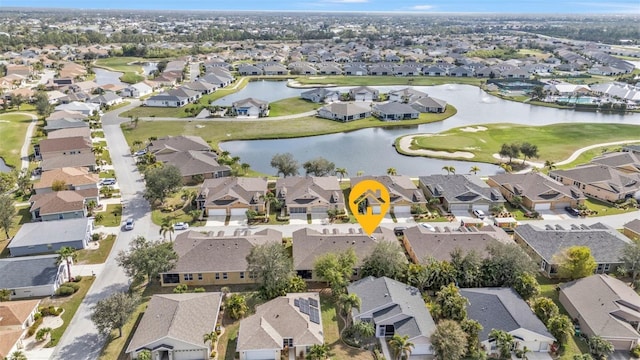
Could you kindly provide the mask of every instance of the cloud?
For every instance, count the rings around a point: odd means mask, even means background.
[[[435,7],[431,5],[416,5],[410,8],[411,10],[422,11],[426,11],[431,10]]]

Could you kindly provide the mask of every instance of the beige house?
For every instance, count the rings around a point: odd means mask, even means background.
[[[255,280],[247,270],[248,265],[246,259],[254,245],[270,243],[282,243],[282,232],[270,229],[266,229],[253,234],[238,232],[232,236],[217,236],[212,233],[205,234],[194,231],[187,231],[176,236],[174,243],[174,249],[180,258],[172,270],[160,274],[162,286],[175,286],[181,284],[197,287],[208,285],[222,285],[253,284]]]
[[[389,211],[396,216],[411,216],[411,207],[415,205],[423,206],[427,204],[423,193],[413,182],[408,176],[402,175],[392,176],[384,175],[382,176],[364,176],[351,178],[351,186],[353,187],[358,183],[365,180],[372,180],[380,182],[387,188],[390,198],[390,206]]]
[[[563,184],[541,173],[530,172],[523,174],[513,174],[509,173],[494,175],[489,177],[487,183],[490,186],[498,189],[507,201],[512,202],[515,196],[521,197],[523,206],[531,210],[539,211],[553,209],[561,209],[567,206],[575,207],[580,204],[586,199],[582,191],[575,186]]]
[[[634,196],[640,189],[640,171],[632,173],[624,172],[615,168],[604,165],[595,165],[589,165],[579,166],[575,168],[566,170],[555,170],[550,172],[550,177],[566,185],[572,185],[581,189],[586,196],[610,202],[621,201]]]
[[[640,219],[635,219],[623,225],[623,234],[630,238],[631,239],[636,239],[640,240]]]
[[[61,156],[71,156],[91,153],[92,148],[91,141],[81,136],[67,138],[47,139],[41,140],[34,148],[36,159],[42,159],[44,160]]]
[[[308,176],[304,177],[296,176],[291,177],[281,178],[276,181],[276,195],[277,199],[284,201],[285,207],[283,208],[286,213],[293,217],[302,217],[306,219],[307,215],[320,218],[326,218],[329,209],[345,210],[345,199],[340,185],[336,176],[316,177]]]
[[[265,202],[263,198],[267,191],[267,178],[229,177],[225,178],[211,179],[206,179],[201,187],[200,192],[196,200],[198,204],[198,208],[204,211],[205,216],[245,216],[247,210],[253,210],[257,212],[265,212]]]
[[[12,301],[0,302],[0,358],[3,359],[10,356],[14,351],[22,351],[24,348],[23,340],[27,337],[27,329],[33,324],[35,314],[38,310],[40,300],[24,300],[20,301]]]
[[[47,192],[33,195],[29,200],[32,220],[37,221],[46,221],[68,219],[87,217],[87,211],[86,206],[89,201],[94,201],[99,205],[99,196],[97,187],[83,190],[67,190],[52,192]]]
[[[100,180],[98,174],[89,172],[88,168],[81,167],[77,168],[66,167],[64,168],[56,169],[43,172],[39,181],[33,185],[36,194],[51,192],[54,190],[52,188],[55,182],[63,182],[65,185],[65,190],[73,190],[96,189],[98,188],[98,183]]]
[[[195,184],[207,179],[211,179],[225,177],[231,175],[231,168],[226,165],[222,165],[218,163],[218,157],[216,153],[209,151],[198,151],[190,150],[188,151],[181,151],[170,153],[156,155],[156,160],[165,164],[175,166],[179,171],[182,176],[184,184]]]

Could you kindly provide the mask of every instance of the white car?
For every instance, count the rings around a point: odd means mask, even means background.
[[[475,209],[474,208],[473,213],[476,217],[480,219],[484,219],[486,216],[485,212],[483,210]]]
[[[427,223],[421,223],[421,226],[425,228],[430,231],[434,232],[436,231],[435,227]]]
[[[174,230],[185,230],[189,228],[189,224],[184,222],[178,222],[173,225]]]
[[[134,220],[132,218],[128,218],[130,219],[127,219],[124,227],[125,230],[129,231],[134,229]]]

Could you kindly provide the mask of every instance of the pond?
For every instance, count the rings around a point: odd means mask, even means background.
[[[141,65],[143,70],[143,75],[147,76],[157,69],[158,62],[146,62]]]
[[[347,133],[342,133],[295,139],[232,141],[221,144],[222,148],[241,158],[242,162],[249,163],[254,170],[273,175],[274,171],[269,162],[275,153],[291,152],[300,163],[319,156],[323,156],[336,164],[336,167],[345,167],[351,176],[362,170],[369,175],[384,174],[388,168],[395,168],[399,174],[418,176],[444,172],[442,166],[454,166],[458,173],[468,173],[470,168],[475,165],[481,168],[480,175],[488,175],[498,173],[501,169],[494,165],[471,162],[434,159],[419,157],[409,157],[398,154],[392,146],[397,137],[408,134],[421,133],[435,133],[462,126],[492,123],[511,123],[533,125],[544,125],[556,123],[613,123],[640,124],[640,114],[606,114],[590,112],[583,112],[529,105],[500,99],[489,95],[477,87],[468,85],[442,85],[433,87],[417,86],[413,88],[427,93],[431,96],[445,100],[455,106],[458,111],[456,115],[444,121],[416,126],[388,129],[376,128],[359,130]],[[235,100],[250,97],[272,101],[294,96],[307,89],[289,89],[284,82],[261,82],[249,83],[246,88],[220,100],[226,100],[233,96]],[[376,88],[382,93],[395,89],[400,89],[407,86],[381,86]],[[348,87],[336,88],[344,92]],[[522,139],[526,141],[526,134],[522,134]]]
[[[119,78],[124,74],[121,72],[117,72],[104,69],[100,68],[93,68],[94,73],[95,72],[96,76],[94,81],[99,85],[113,84],[126,86],[127,84],[122,83]]]
[[[226,96],[211,103],[212,105],[231,106],[233,102],[248,98],[254,98],[265,101],[272,102],[283,99],[300,96],[301,93],[310,89],[303,89],[291,88],[286,86],[286,81],[266,81],[262,80],[249,82],[243,89],[233,94]]]
[[[0,157],[0,172],[2,172],[7,173],[12,171],[13,169],[5,163],[4,159]]]

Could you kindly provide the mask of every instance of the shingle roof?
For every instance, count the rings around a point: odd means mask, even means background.
[[[47,125],[44,128],[45,131],[51,131],[59,129],[74,128],[89,128],[89,124],[81,119],[60,118],[58,119],[48,119],[46,122]]]
[[[40,210],[40,215],[54,214],[73,211],[84,211],[84,200],[89,197],[98,197],[98,189],[87,189],[85,190],[67,190],[33,195],[28,201],[32,203],[30,211]]]
[[[389,192],[391,205],[401,202],[418,203],[423,203],[426,201],[423,193],[417,187],[409,177],[404,175],[391,176],[387,175],[381,176],[364,176],[351,178],[351,187],[364,180],[374,180],[383,184]]]
[[[16,247],[33,246],[44,244],[49,244],[59,242],[68,242],[81,240],[85,239],[91,220],[90,218],[80,218],[74,219],[26,223],[21,227],[8,246],[9,249]]]
[[[157,139],[151,142],[148,147],[150,152],[155,153],[164,149],[175,151],[187,151],[191,150],[200,151],[210,151],[211,147],[199,136],[193,136],[182,135],[178,136],[169,136]]]
[[[205,180],[201,187],[199,198],[204,201],[204,206],[214,206],[218,207],[229,206],[235,204],[254,205],[262,201],[260,197],[264,195],[267,191],[267,182],[265,178],[231,177],[211,179]]]
[[[635,219],[631,221],[625,224],[624,223],[624,228],[628,229],[636,233],[640,234],[640,219]]]
[[[221,293],[200,293],[166,294],[153,295],[143,316],[127,348],[126,353],[132,352],[141,349],[155,341],[167,338],[171,338],[191,344],[196,348],[206,349],[207,345],[203,341],[203,335],[215,329],[222,297]]]
[[[591,249],[591,253],[597,263],[620,263],[619,259],[624,247],[630,240],[614,229],[602,223],[596,223],[596,224],[579,228],[573,228],[561,230],[557,229],[551,230],[544,230],[529,224],[521,225],[515,229],[515,234],[517,238],[521,238],[525,242],[548,263],[552,263],[554,255],[558,254],[563,250],[569,247],[576,246],[586,246]]]
[[[50,188],[56,180],[60,180],[65,182],[65,184],[74,186],[96,184],[99,182],[99,176],[94,173],[90,173],[87,168],[81,167],[77,168],[71,167],[61,168],[52,170],[44,171],[41,176],[40,181],[34,184],[34,189]]]
[[[383,322],[387,319],[394,322],[390,324],[396,324],[396,333],[402,335],[408,335],[410,340],[420,336],[430,338],[436,327],[434,322],[422,298],[420,291],[416,288],[386,277],[377,278],[367,277],[351,284],[347,288],[350,294],[357,294],[361,301],[360,309],[353,309],[353,316],[358,318],[365,314],[371,314],[375,310],[379,322]],[[380,311],[385,308],[396,308],[385,314]],[[397,316],[403,314],[404,318]],[[397,307],[402,311],[399,313]],[[397,320],[390,320],[395,317]]]
[[[431,192],[436,197],[444,197],[449,204],[453,204],[466,203],[470,204],[479,203],[503,203],[505,200],[501,193],[495,189],[494,190],[477,176],[456,174],[452,175],[437,175],[423,176],[419,177],[419,182]]]
[[[8,326],[23,325],[32,312],[36,309],[40,302],[39,298],[38,300],[32,300],[10,301],[0,303],[0,328]]]
[[[226,165],[220,165],[217,161],[217,155],[212,152],[195,151],[182,151],[165,154],[160,154],[156,155],[157,160],[163,163],[175,166],[178,168],[182,176],[190,176],[200,174],[211,173],[221,171],[231,171],[230,167]]]
[[[44,139],[39,142],[40,147],[40,151],[44,156],[48,152],[55,152],[68,150],[85,149],[91,149],[91,144],[89,140],[81,136],[66,138],[56,139]]]
[[[414,108],[407,104],[398,102],[390,102],[382,104],[377,104],[373,106],[373,110],[385,114],[410,114],[419,113]]]
[[[515,174],[507,173],[490,176],[489,178],[497,183],[502,187],[514,194],[528,198],[533,201],[548,201],[559,200],[565,197],[573,199],[586,199],[581,190],[574,186],[564,185],[546,175],[533,172],[522,174]]]
[[[555,177],[562,177],[574,180],[585,184],[589,184],[610,192],[616,193],[622,193],[640,190],[640,173],[626,173],[611,167],[604,165],[585,165],[573,168],[573,169],[553,171],[549,174]]]
[[[63,155],[52,157],[47,157],[42,160],[41,166],[44,171],[60,168],[67,167],[84,167],[95,166],[96,160],[94,155],[91,151],[87,151],[81,154],[69,155]]]
[[[614,167],[624,167],[628,169],[634,169],[640,173],[640,155],[632,152],[614,152],[601,155],[592,159],[591,163],[604,165]]]
[[[308,346],[324,343],[323,331],[321,317],[319,323],[310,322],[309,315],[301,313],[299,307],[295,306],[295,299],[314,299],[319,303],[319,293],[290,293],[285,296],[279,297],[256,307],[256,313],[241,321],[237,339],[236,351],[271,349],[283,349],[283,338],[292,338],[294,346]]]
[[[435,107],[439,107],[443,108],[446,107],[447,103],[445,100],[443,100],[431,97],[424,97],[416,100],[411,103],[412,106],[417,106],[431,108]]]
[[[54,130],[47,131],[47,139],[54,139],[74,137],[80,136],[90,140],[91,136],[91,131],[89,127],[83,127],[65,128]]]
[[[53,285],[57,278],[59,267],[64,265],[56,265],[57,255],[41,255],[39,256],[34,256],[10,258],[0,259],[0,273],[5,274],[14,274],[11,276],[4,276],[0,277],[0,289],[12,289],[36,286]]]
[[[477,321],[484,327],[479,336],[481,342],[487,340],[492,329],[497,329],[509,332],[522,328],[549,338],[554,339],[545,326],[533,312],[528,304],[511,288],[468,288],[466,289],[460,289],[460,295],[468,299],[469,303],[466,308],[468,318]]]
[[[340,116],[347,116],[370,112],[372,110],[367,106],[362,104],[343,102],[333,103],[326,105],[321,108],[324,110]]]
[[[233,102],[232,106],[235,108],[240,107],[254,106],[260,108],[265,108],[268,106],[268,102],[266,101],[261,100],[253,98],[248,98],[244,99]]]
[[[344,206],[344,196],[336,176],[316,177],[308,176],[306,177],[293,176],[276,180],[276,196],[281,199],[284,199],[286,206],[298,206],[302,205],[309,206],[321,206],[338,205],[339,208]]]

